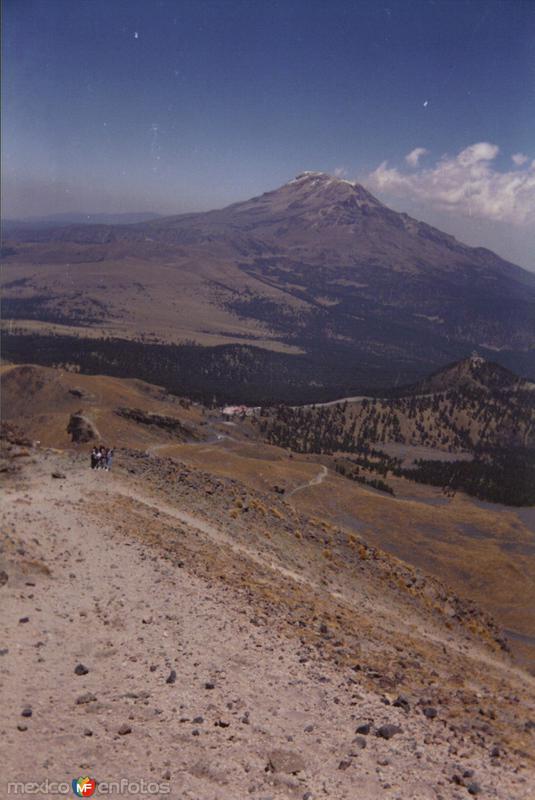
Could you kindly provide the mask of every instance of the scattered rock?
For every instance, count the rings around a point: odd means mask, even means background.
[[[118,730],[118,734],[122,736],[130,734],[132,730],[131,726],[126,723],[123,723]]]
[[[173,684],[176,682],[177,674],[176,672],[173,668],[170,672],[169,676],[167,677],[166,682],[168,684]]]
[[[467,790],[469,794],[474,796],[479,794],[481,793],[481,789],[480,785],[476,782],[472,782],[467,786]]]
[[[127,699],[131,699],[138,700],[136,699],[147,700],[151,696],[149,691],[143,690],[139,692],[127,692],[121,696]]]
[[[422,712],[425,717],[429,719],[434,719],[437,715],[438,713],[436,708],[432,707],[425,707]]]
[[[280,772],[288,774],[295,774],[301,771],[305,770],[305,764],[301,755],[292,751],[280,750],[274,750],[269,754],[268,759],[267,771]]]
[[[364,735],[368,735],[370,733],[371,729],[371,723],[367,722],[358,725],[355,732],[358,734]]]
[[[89,737],[93,736],[93,733],[91,729],[85,728],[83,734],[84,736]]]
[[[393,724],[385,724],[380,727],[377,731],[377,736],[388,740],[394,736],[402,732],[402,728]]]
[[[86,704],[97,701],[97,697],[93,694],[91,692],[87,692],[87,693],[80,695],[77,699],[75,703],[79,705]]]
[[[360,749],[365,749],[367,745],[367,742],[364,736],[358,736],[353,740],[353,744],[354,744]]]
[[[394,707],[398,707],[403,709],[407,714],[410,710],[410,703],[407,697],[403,695],[399,695],[393,704]]]
[[[204,684],[204,688],[208,690],[212,690],[215,689],[215,684],[212,682],[207,682]]]
[[[4,586],[8,581],[8,573],[4,570],[0,570],[0,587]]]
[[[93,401],[96,397],[94,395],[78,387],[75,387],[68,390],[69,394],[78,399],[89,401]]]
[[[25,624],[23,623],[28,623],[30,618],[27,616],[19,619],[19,623]]]
[[[32,707],[26,707],[22,710],[21,715],[23,717],[28,718],[32,717],[33,712],[31,708]]]
[[[24,723],[20,723],[17,725],[17,729],[22,732],[27,730],[28,729],[27,725],[23,724]]]
[[[66,478],[66,474],[60,471],[54,471],[51,473],[52,477],[52,478],[59,479],[64,479]]]
[[[201,716],[197,716],[191,721],[195,724],[200,724],[204,723],[204,718]]]
[[[347,759],[344,759],[339,762],[338,769],[341,770],[345,770],[349,767],[351,766],[351,760]]]
[[[87,674],[88,674],[89,670],[86,666],[80,663],[75,666],[74,673],[78,676],[83,676]]]

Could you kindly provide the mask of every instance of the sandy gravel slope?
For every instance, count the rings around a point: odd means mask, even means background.
[[[2,509],[4,538],[0,568],[7,577],[0,589],[0,679],[2,718],[0,725],[0,796],[7,796],[7,781],[69,780],[85,774],[104,782],[124,778],[159,782],[161,796],[192,800],[241,800],[245,798],[331,798],[335,800],[450,800],[477,795],[505,800],[528,800],[535,796],[535,779],[528,754],[493,754],[487,742],[479,748],[463,742],[445,721],[395,708],[383,691],[372,691],[359,681],[359,674],[322,659],[298,637],[285,637],[274,620],[261,625],[254,604],[222,580],[198,574],[174,555],[144,545],[143,530],[129,536],[124,516],[110,517],[109,509],[118,501],[125,510],[154,502],[120,475],[89,471],[84,462],[51,453],[39,455],[21,478],[7,482]],[[183,507],[179,534],[206,547],[219,522],[213,519],[213,530]],[[402,728],[389,740],[376,734],[384,723]],[[371,732],[357,735],[356,728],[371,721]],[[227,536],[223,533],[211,546],[224,548]],[[238,548],[228,558],[245,559],[248,555]],[[66,479],[51,477],[56,469],[66,474]],[[75,674],[80,663],[88,672]]]

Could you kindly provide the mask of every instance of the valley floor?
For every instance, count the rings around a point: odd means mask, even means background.
[[[418,607],[419,599],[394,585],[407,575],[402,565],[373,552],[352,571],[319,557],[314,524],[280,504],[256,514],[263,501],[261,494],[243,493],[237,481],[212,479],[205,473],[165,459],[130,452],[119,457],[118,472],[90,471],[85,457],[45,449],[36,452],[19,473],[6,477],[3,510],[4,539],[0,565],[1,620],[0,674],[3,712],[0,726],[1,796],[7,796],[9,781],[68,781],[81,774],[105,781],[125,779],[158,782],[160,795],[183,800],[224,800],[297,798],[343,800],[456,800],[477,794],[498,800],[531,800],[535,792],[535,679],[511,664],[495,645],[443,625],[441,618]],[[431,598],[434,585],[414,573]],[[79,663],[88,668],[84,675],[74,672]],[[295,528],[303,529],[303,540],[295,539]],[[380,584],[380,569],[391,577]],[[235,519],[246,505],[252,512]]]

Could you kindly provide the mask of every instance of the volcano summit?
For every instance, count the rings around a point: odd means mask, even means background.
[[[14,332],[6,337],[7,348],[20,361],[37,334],[42,364],[52,360],[50,335],[55,333],[55,348],[74,340],[84,369],[93,369],[83,354],[90,339],[92,352],[99,351],[100,371],[111,370],[116,357],[102,350],[99,340],[112,339],[126,352],[137,341],[150,342],[178,380],[180,390],[226,394],[225,380],[242,383],[248,398],[321,399],[412,381],[474,351],[528,377],[535,377],[534,342],[535,276],[486,249],[466,246],[445,233],[385,206],[361,185],[317,172],[304,172],[278,189],[220,210],[169,217],[131,225],[81,225],[35,230],[13,230],[5,243],[4,318]],[[199,350],[194,363],[203,363],[203,382],[194,382],[184,359],[184,344]],[[159,373],[143,373],[142,377],[169,385]]]

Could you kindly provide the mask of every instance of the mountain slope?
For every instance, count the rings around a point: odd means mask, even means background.
[[[83,376],[62,370],[24,365],[2,369],[1,402],[7,433],[13,425],[21,430],[13,446],[11,460],[0,457],[0,474],[16,476],[29,454],[27,438],[40,440],[41,445],[83,454],[82,471],[87,470],[89,450],[94,442],[116,446],[115,470],[124,468],[126,455],[132,447],[151,456],[169,456],[230,483],[214,491],[206,477],[192,486],[178,474],[154,475],[159,488],[180,495],[180,509],[192,511],[192,504],[227,502],[226,510],[208,508],[208,519],[217,520],[227,514],[249,538],[259,523],[265,524],[266,546],[276,526],[295,531],[295,547],[300,541],[301,523],[278,513],[297,509],[326,524],[318,546],[332,548],[332,525],[344,529],[349,544],[354,534],[433,575],[492,613],[496,620],[509,631],[511,648],[533,672],[535,668],[535,554],[533,509],[484,506],[465,495],[460,485],[456,496],[444,495],[442,488],[418,483],[393,473],[392,459],[381,460],[365,449],[327,455],[329,440],[325,437],[323,451],[307,455],[265,443],[260,428],[249,418],[230,421],[219,412],[168,395],[156,386],[95,375]],[[428,447],[382,443],[377,446],[395,456],[459,460],[470,455],[449,454],[443,450],[432,452]],[[83,415],[96,425],[101,439],[73,444],[67,430],[71,415],[83,409]],[[147,478],[152,458],[139,461],[134,472],[127,468],[128,481]],[[379,477],[392,487],[395,497],[368,486]],[[520,484],[524,478],[517,466],[502,481]],[[363,481],[347,479],[357,466]],[[385,409],[377,401],[378,416],[383,423]],[[414,417],[407,419],[412,431],[418,432]],[[496,407],[492,419],[500,419],[500,407]],[[263,414],[257,419],[261,423],[268,418]],[[444,425],[445,435],[453,433]]]
[[[70,416],[81,413],[91,421],[103,441],[118,447],[127,445],[138,447],[180,441],[179,431],[187,432],[189,439],[195,440],[203,432],[199,426],[203,419],[201,409],[188,400],[169,395],[159,387],[134,380],[126,381],[104,376],[85,376],[67,371],[27,365],[0,367],[2,421],[22,427],[25,434],[47,446],[68,447],[71,443],[71,436],[67,430]],[[174,433],[169,423],[177,421]]]
[[[276,190],[218,211],[181,215],[134,225],[86,225],[36,231],[21,231],[6,245],[4,318],[16,320],[20,330],[51,330],[84,337],[115,336],[121,339],[150,337],[152,341],[178,344],[189,338],[206,347],[224,344],[254,345],[288,354],[290,364],[305,354],[317,374],[303,380],[302,387],[342,385],[327,372],[338,367],[352,390],[411,381],[476,349],[521,373],[534,376],[535,276],[482,248],[471,248],[430,226],[390,210],[359,185],[318,173],[305,173]]]
[[[10,646],[1,654],[5,692],[2,751],[5,780],[26,781],[28,760],[34,764],[33,780],[40,783],[54,771],[71,776],[74,764],[97,780],[123,777],[135,788],[142,779],[162,795],[175,790],[192,798],[228,800],[249,796],[278,798],[320,796],[349,800],[358,788],[360,800],[425,800],[435,796],[450,800],[481,794],[500,800],[530,800],[533,777],[534,681],[503,653],[493,620],[437,580],[353,536],[297,512],[281,499],[244,491],[243,485],[169,459],[150,458],[136,451],[121,452],[111,473],[92,472],[78,455],[34,450],[17,476],[7,478],[1,569],[4,606],[1,629]],[[328,557],[323,543],[326,534],[332,540]],[[110,773],[101,772],[104,758]]]

